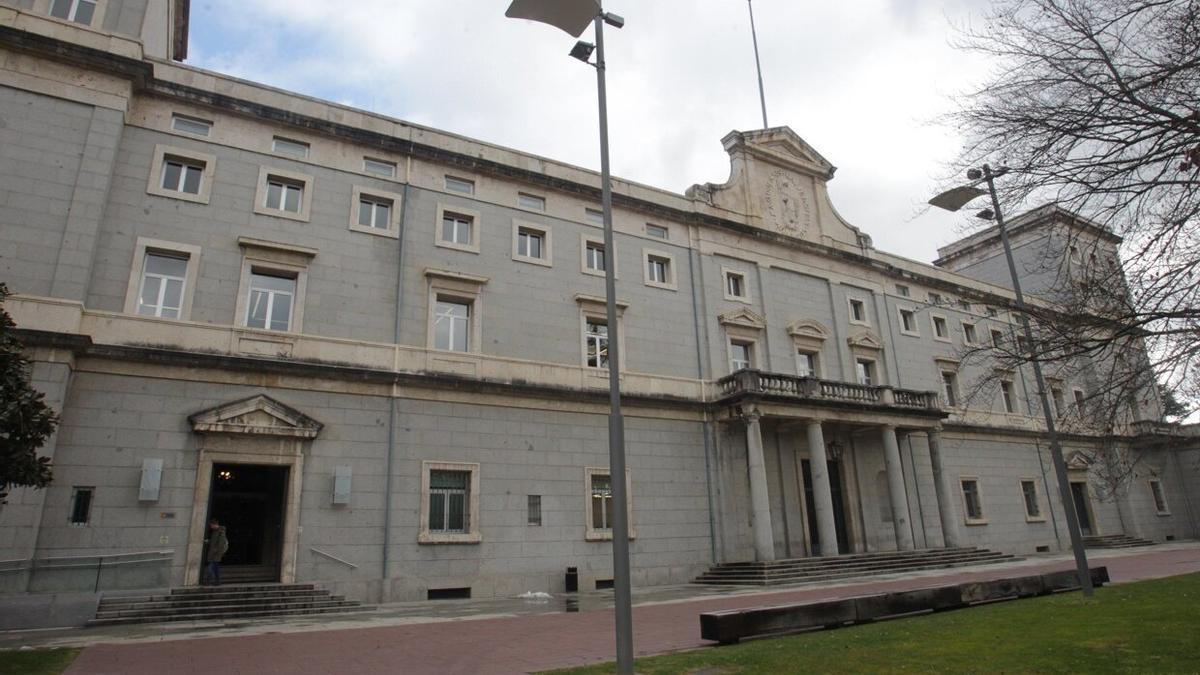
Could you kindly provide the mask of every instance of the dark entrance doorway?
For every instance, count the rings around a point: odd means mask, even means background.
[[[221,564],[223,582],[279,582],[283,534],[285,502],[289,467],[236,464],[214,464],[210,495],[209,518],[215,518],[226,528],[230,546]]]
[[[1082,535],[1089,536],[1093,534],[1090,512],[1088,504],[1087,488],[1087,484],[1083,482],[1072,482],[1070,485],[1072,496]]]
[[[846,527],[842,486],[840,474],[840,463],[833,461],[827,461],[828,472],[831,490],[838,551],[826,551],[821,544],[815,516],[815,501],[813,489],[810,460],[804,459],[802,463],[802,470],[805,502],[808,516],[807,520],[810,540],[813,551],[820,551],[821,555],[835,555],[840,552],[849,552],[848,537]]]

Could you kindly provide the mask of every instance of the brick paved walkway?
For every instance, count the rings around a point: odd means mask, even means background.
[[[528,672],[611,660],[613,652],[612,610],[471,619],[323,631],[218,637],[131,644],[101,644],[88,647],[67,671],[69,675],[89,674],[292,673],[503,673]],[[813,587],[751,595],[723,596],[640,605],[634,608],[636,654],[640,656],[712,645],[700,639],[698,613],[712,610],[842,597],[1073,568],[1069,560],[1058,559],[1052,562],[973,571],[955,570],[944,574],[858,583],[836,587]],[[1114,583],[1200,571],[1200,546],[1173,549],[1123,552],[1093,556],[1091,565],[1107,565]]]

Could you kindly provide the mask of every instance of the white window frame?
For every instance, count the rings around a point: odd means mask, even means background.
[[[931,313],[930,318],[932,334],[934,340],[942,342],[951,342],[951,335],[949,329],[949,321],[945,315]],[[942,327],[942,331],[938,331],[939,321]]]
[[[1151,478],[1147,480],[1147,485],[1150,490],[1152,499],[1157,515],[1162,516],[1167,516],[1171,515],[1170,507],[1165,494],[1165,488],[1159,478]],[[1162,508],[1158,508],[1160,500]]]
[[[580,308],[581,366],[588,372],[608,374],[608,367],[588,366],[588,333],[587,326],[589,320],[607,323],[607,310],[605,298],[578,294],[574,297]],[[619,371],[623,373],[628,362],[625,349],[625,333],[623,319],[623,314],[629,303],[618,300],[616,304],[617,327],[618,337],[617,347],[622,357],[619,363]],[[607,338],[611,341],[611,329]]]
[[[903,335],[916,337],[920,337],[921,335],[915,309],[907,307],[898,307],[897,312],[899,327],[899,332]],[[908,329],[905,325],[905,318],[906,314],[910,318],[912,327]]]
[[[747,304],[752,304],[749,283],[749,274],[740,270],[726,267],[722,267],[722,277],[723,293],[726,300],[739,302]],[[731,293],[730,286],[730,281],[731,277],[736,277],[740,279],[742,295],[735,295]]]
[[[67,19],[53,16],[50,12],[53,5],[53,0],[35,0],[33,12],[57,21],[63,21],[75,25],[88,26],[94,28],[102,28],[107,6],[107,0],[94,0],[94,8],[91,21],[85,24],[74,19],[78,10],[79,0],[72,0]]]
[[[910,298],[911,296],[911,290],[910,286],[903,284],[896,284],[895,287],[897,295],[901,297]]]
[[[959,489],[963,515],[965,524],[970,526],[985,525],[989,522],[986,516],[986,510],[984,506],[984,499],[982,487],[982,483],[978,476],[970,475],[959,476]],[[979,513],[978,517],[971,517],[964,483],[969,481],[975,483],[975,491],[978,499]]]
[[[747,365],[744,367],[752,370],[757,368],[757,340],[739,336],[729,336],[727,340],[727,361],[730,373],[736,372],[741,368],[735,367],[734,354],[734,349],[735,345],[745,346],[747,355]]]
[[[848,322],[854,325],[871,326],[870,317],[866,300],[858,296],[847,295],[847,300]],[[854,308],[856,302],[862,307],[862,318],[856,320]]]
[[[480,253],[480,245],[482,224],[480,211],[446,204],[439,203],[437,208],[435,224],[435,245],[441,247],[477,254]],[[471,219],[471,241],[465,244],[444,238],[443,223],[447,215],[460,216]]]
[[[999,385],[1003,412],[1010,414],[1019,414],[1019,406],[1016,395],[1015,384],[1013,380],[1005,379],[1001,379]]]
[[[417,540],[419,544],[477,544],[481,542],[479,515],[480,511],[480,463],[423,460],[421,467],[420,500],[420,526]],[[468,495],[467,514],[468,521],[465,532],[446,532],[429,529],[431,482],[430,478],[432,471],[445,471],[466,472],[470,474]]]
[[[476,184],[474,180],[446,174],[444,177],[443,187],[446,192],[468,195],[474,195]]]
[[[796,371],[799,377],[811,377],[819,379],[821,377],[820,372],[820,352],[797,347],[795,350],[796,356]],[[812,366],[811,372],[806,374],[801,367],[801,358],[802,354],[808,356]]]
[[[270,268],[254,267],[251,270],[249,286],[249,295],[246,300],[247,308],[246,314],[242,318],[242,325],[248,328],[273,332],[292,332],[296,301],[297,279],[289,273]],[[284,291],[266,290],[267,304],[265,315],[266,326],[249,326],[250,310],[256,305],[252,302],[255,289],[255,276],[290,280],[293,285],[288,299],[287,326],[282,329],[270,326],[274,314],[273,309],[282,298]]]
[[[517,192],[517,206],[524,210],[536,212],[545,212],[547,204],[545,197],[525,192]]]
[[[137,315],[147,319],[172,320],[189,320],[193,302],[202,248],[198,246],[143,237],[137,237],[123,310],[127,314],[136,315],[141,291],[143,273],[147,253],[160,253],[175,257],[187,257],[187,265],[181,301],[180,316],[175,319]]]
[[[392,238],[399,238],[399,231],[400,213],[402,208],[401,195],[364,186],[355,185],[352,189],[351,209],[349,224],[349,229],[352,231]],[[390,202],[388,226],[384,229],[362,225],[359,223],[363,198],[377,203],[384,202]]]
[[[243,330],[265,330],[246,327],[251,286],[251,275],[255,273],[294,277],[296,282],[288,333],[302,333],[308,269],[312,259],[317,253],[318,249],[242,237],[237,241],[243,250],[243,256],[234,323]],[[281,331],[266,331],[277,335]]]
[[[978,338],[979,336],[978,325],[976,322],[963,320],[960,322],[963,335],[963,341],[965,346],[979,346]],[[972,332],[975,335],[972,337]]]
[[[670,229],[666,226],[660,225],[653,223],[645,223],[644,230],[646,235],[653,238],[668,241],[670,240]]]
[[[585,467],[583,484],[585,525],[585,541],[612,541],[612,528],[598,529],[593,527],[592,485],[592,476],[596,475],[612,477],[609,467]],[[626,509],[628,517],[628,537],[633,540],[637,535],[634,516],[631,474],[632,470],[627,467],[625,476],[626,498]]]
[[[272,153],[280,156],[295,159],[308,159],[311,153],[311,144],[307,142],[291,138],[276,135],[272,137],[271,150]]]
[[[253,211],[258,214],[306,222],[310,220],[311,205],[314,180],[312,176],[295,172],[278,169],[266,166],[261,166]],[[266,203],[269,182],[281,182],[299,185],[302,190],[300,212],[293,212],[281,209],[267,208]]]
[[[553,267],[553,254],[551,230],[549,226],[514,219],[512,225],[512,259],[516,261],[549,267]],[[542,241],[542,257],[533,257],[520,254],[520,238],[523,231],[539,234]]]
[[[585,233],[581,235],[580,257],[582,273],[594,276],[605,277],[605,272],[603,269],[595,270],[588,267],[588,260],[587,251],[589,243],[596,244],[605,249],[605,256],[615,255],[617,246],[614,240],[613,251],[608,251],[606,247],[603,238],[589,235]],[[613,259],[614,279],[619,279],[619,271],[618,260],[615,256]]]
[[[854,365],[855,383],[865,386],[878,386],[882,383],[875,381],[879,379],[878,362],[876,359],[855,355],[854,358]],[[859,364],[864,364],[866,367],[867,380],[872,380],[865,383],[863,375],[859,371]]]
[[[1041,497],[1041,491],[1036,478],[1027,476],[1018,478],[1018,486],[1025,515],[1025,521],[1031,523],[1046,522],[1047,518],[1046,513],[1046,509]],[[1033,485],[1035,503],[1038,510],[1038,514],[1030,515],[1028,505],[1025,495],[1025,483],[1029,483]]]
[[[172,131],[188,135],[190,137],[201,137],[206,138],[210,136],[214,125],[214,123],[210,120],[179,113],[172,113],[171,126]],[[204,128],[203,132],[183,128],[177,123],[181,122],[185,124],[193,124]]]
[[[426,268],[425,273],[428,280],[427,311],[427,329],[426,344],[428,349],[451,354],[481,354],[483,319],[484,315],[483,286],[488,282],[488,278],[456,272]],[[454,350],[442,350],[436,347],[436,306],[439,299],[470,305],[468,332],[468,348],[465,353]]]
[[[212,184],[217,162],[215,155],[172,146],[157,144],[155,148],[147,189],[147,194],[197,203],[206,204],[210,202]],[[196,194],[163,187],[162,182],[167,161],[175,161],[186,165],[199,166],[201,170],[199,190]]]
[[[375,176],[387,179],[394,179],[397,174],[397,163],[392,161],[367,156],[363,156],[363,167],[362,172],[368,175]],[[373,164],[380,168],[386,168],[386,171],[377,171],[370,168]]]
[[[676,267],[674,255],[665,251],[643,248],[642,253],[642,265],[645,285],[656,288],[675,291],[678,289],[678,271]],[[651,278],[650,265],[652,259],[663,263],[665,279],[660,281]]]

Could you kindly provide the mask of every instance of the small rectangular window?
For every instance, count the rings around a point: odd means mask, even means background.
[[[435,348],[445,350],[463,352],[469,351],[470,337],[471,304],[453,299],[443,298],[439,296],[436,302],[435,311],[434,342]]]
[[[646,223],[645,230],[648,236],[666,240],[669,239],[669,232],[668,228],[662,226]]]
[[[1042,517],[1036,482],[1033,480],[1022,480],[1021,484],[1027,520],[1041,519]]]
[[[612,529],[613,513],[613,498],[611,480],[610,475],[598,474],[591,474],[590,479],[591,509],[591,530],[608,530]]]
[[[725,293],[728,299],[745,300],[747,297],[746,279],[744,274],[737,272],[725,271]]]
[[[174,157],[167,156],[164,159],[160,184],[163,190],[178,192],[194,195],[200,194],[204,168],[203,164]]]
[[[977,343],[977,334],[975,324],[963,321],[962,326],[964,338],[964,342],[969,345],[973,345]]]
[[[85,525],[89,523],[91,508],[95,487],[73,487],[70,521],[71,525]]]
[[[525,209],[539,211],[545,211],[546,205],[545,198],[540,196],[523,193],[518,193],[518,207]]]
[[[919,333],[917,326],[914,311],[905,309],[901,309],[899,313],[901,324],[901,328],[902,332],[911,333]]]
[[[1000,385],[1005,413],[1016,413],[1016,403],[1013,385],[1012,381],[1001,381]]]
[[[392,162],[364,157],[364,163],[363,168],[364,172],[390,178],[395,177],[396,173],[396,164]]]
[[[604,273],[606,268],[604,243],[589,241],[586,244],[585,258],[586,268],[590,270],[598,271]]]
[[[856,373],[859,384],[868,386],[872,386],[875,381],[875,365],[873,361],[862,359],[856,360]]]
[[[441,239],[445,242],[466,246],[471,246],[473,241],[473,218],[467,215],[448,212],[443,213]]]
[[[252,271],[249,292],[249,297],[245,326],[252,328],[280,331],[289,331],[296,289],[296,279],[258,271]]]
[[[540,495],[527,495],[527,526],[542,526],[542,508]]]
[[[585,208],[585,218],[588,222],[599,225],[603,225],[603,213],[601,209]]]
[[[647,278],[649,282],[661,284],[671,284],[671,276],[670,259],[651,255],[647,257]]]
[[[753,368],[753,348],[752,343],[736,341],[730,342],[730,368],[732,373],[740,370]]]
[[[608,369],[608,350],[609,338],[608,327],[604,319],[587,317],[585,327],[585,362],[588,368]]]
[[[97,0],[53,0],[50,10],[51,16],[85,25],[91,25],[97,6]]]
[[[358,224],[363,227],[382,230],[390,230],[393,204],[391,200],[365,195],[361,195],[359,203]]]
[[[1004,340],[1004,335],[1001,331],[992,329],[990,332],[992,342],[992,346],[997,349],[1002,348]]]
[[[910,290],[909,286],[897,284],[896,289],[897,294],[902,297],[910,297]]]
[[[979,521],[983,520],[983,513],[978,481],[975,479],[961,479],[961,487],[966,513],[966,517],[968,521]]]
[[[1061,416],[1066,412],[1065,407],[1065,401],[1063,389],[1057,386],[1051,386],[1050,391],[1054,409],[1056,416]]]
[[[544,251],[545,247],[545,233],[531,228],[522,227],[518,229],[517,240],[517,256],[535,259],[543,259],[545,255]]]
[[[148,251],[145,255],[136,311],[139,315],[166,318],[179,318],[182,307],[187,273],[188,257]]]
[[[212,122],[180,115],[172,115],[172,128],[177,131],[205,137],[210,135],[212,126]]]
[[[457,471],[431,470],[429,476],[429,513],[428,530],[432,533],[467,533],[470,529],[469,519],[470,510],[468,501],[471,475],[471,471]]]
[[[310,148],[308,143],[297,141],[277,136],[273,138],[272,150],[277,154],[303,159],[308,157]]]
[[[931,317],[935,338],[948,339],[949,337],[947,322],[945,318],[936,316]]]
[[[951,371],[942,371],[941,374],[943,386],[944,401],[948,407],[955,407],[958,405],[957,398],[957,376],[955,372]]]
[[[302,208],[304,193],[304,186],[276,176],[268,176],[264,205],[265,209],[293,213],[300,213]]]
[[[1073,389],[1073,397],[1076,408],[1082,411],[1085,404],[1085,395],[1083,391],[1078,389]]]
[[[799,377],[817,377],[817,355],[811,352],[797,351],[797,369]]]
[[[472,180],[445,175],[445,186],[446,190],[469,195],[474,194],[475,184]]]
[[[866,311],[865,304],[862,300],[856,299],[850,299],[849,301],[850,321],[858,323],[866,323]]]
[[[1165,498],[1165,494],[1163,486],[1160,480],[1152,478],[1149,482],[1156,510],[1159,515],[1164,515],[1169,514],[1169,508]]]

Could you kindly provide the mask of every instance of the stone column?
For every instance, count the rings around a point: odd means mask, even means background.
[[[956,548],[962,546],[958,528],[958,522],[953,505],[953,495],[943,466],[940,442],[940,429],[933,429],[928,432],[928,444],[933,475],[936,498],[943,536],[943,540],[945,548]]]
[[[886,471],[897,546],[899,550],[914,550],[914,545],[910,525],[906,492],[896,432],[894,425],[883,425],[882,430],[882,438],[884,450]]]
[[[747,455],[753,522],[753,530],[756,561],[772,561],[776,558],[771,521],[767,477],[766,473],[760,424],[761,414],[756,410],[750,410],[743,415],[746,425]]]
[[[827,463],[825,444],[823,438],[822,423],[818,420],[808,421],[807,433],[810,461],[810,469],[813,491],[815,513],[809,515],[816,520],[820,543],[820,556],[838,555],[837,537],[833,503]]]

